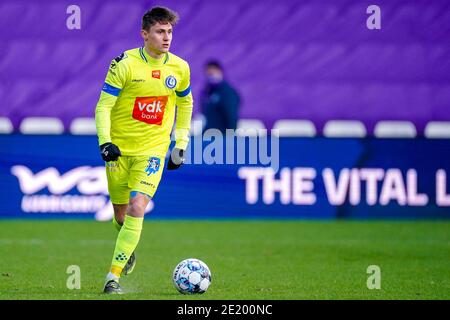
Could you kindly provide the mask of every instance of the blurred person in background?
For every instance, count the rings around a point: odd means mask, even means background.
[[[224,133],[226,129],[236,129],[239,113],[240,101],[240,97],[238,93],[224,78],[224,71],[222,66],[217,60],[209,60],[205,65],[206,84],[201,95],[201,111],[206,121],[203,131],[205,131],[212,128],[217,129]]]

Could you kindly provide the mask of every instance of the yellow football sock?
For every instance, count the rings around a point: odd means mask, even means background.
[[[139,241],[143,223],[144,218],[138,218],[127,215],[126,214],[123,225],[119,232],[117,239],[114,253],[111,265],[111,273],[119,277],[121,273],[129,258],[136,248]]]
[[[122,227],[123,226],[119,224],[116,219],[114,215],[112,221],[112,222],[114,226],[117,230],[118,231],[120,231]]]

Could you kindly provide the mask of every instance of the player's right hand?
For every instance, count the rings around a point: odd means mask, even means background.
[[[118,147],[114,144],[110,142],[107,142],[107,143],[100,145],[100,152],[103,160],[107,162],[112,161],[117,161],[118,157],[121,156],[121,152]]]

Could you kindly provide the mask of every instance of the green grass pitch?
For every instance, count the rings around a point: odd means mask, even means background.
[[[330,222],[308,221],[166,221],[146,220],[137,252],[137,264],[133,273],[122,278],[121,283],[127,294],[122,296],[107,296],[101,293],[112,255],[117,232],[110,223],[83,221],[9,221],[0,221],[0,299],[224,299],[229,300],[252,299],[422,299],[448,299],[450,295],[450,222],[344,221]],[[201,259],[207,263],[212,273],[212,284],[204,295],[187,296],[179,294],[172,285],[171,277],[173,269],[180,260],[191,257]],[[367,267],[375,264],[381,268],[381,289],[367,289]],[[71,275],[66,272],[69,265],[78,265],[81,271],[81,289],[67,289],[66,282]]]

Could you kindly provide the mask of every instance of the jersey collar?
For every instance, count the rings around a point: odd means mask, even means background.
[[[140,47],[139,50],[140,55],[141,57],[145,62],[155,66],[161,66],[165,64],[166,64],[169,59],[169,54],[167,53],[166,52],[165,57],[158,59],[156,59],[150,56],[146,51],[144,47]]]

